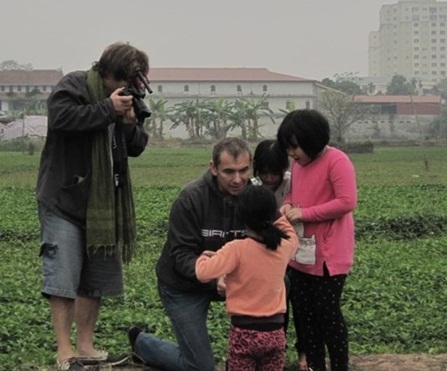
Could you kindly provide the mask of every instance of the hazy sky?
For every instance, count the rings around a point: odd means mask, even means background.
[[[368,73],[368,33],[379,28],[379,11],[382,5],[397,3],[397,0],[207,0],[0,0],[0,62],[13,59],[22,64],[30,63],[36,69],[49,69],[62,68],[64,73],[79,69],[88,69],[93,61],[97,60],[106,46],[116,41],[125,41],[147,52],[152,67],[264,67],[274,72],[320,80],[338,73],[352,72],[365,77]]]

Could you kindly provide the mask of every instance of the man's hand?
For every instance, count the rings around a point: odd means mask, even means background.
[[[122,88],[118,88],[110,95],[113,105],[117,115],[119,116],[123,116],[124,117],[128,112],[132,110],[133,112],[132,104],[133,96],[129,95],[130,96],[118,95],[122,92]]]

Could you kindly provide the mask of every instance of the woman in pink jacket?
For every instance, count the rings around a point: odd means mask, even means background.
[[[331,371],[348,371],[348,331],[341,309],[340,301],[344,284],[353,263],[354,247],[354,227],[353,212],[357,203],[355,171],[352,163],[346,154],[336,148],[328,146],[330,135],[329,123],[323,115],[315,110],[295,110],[286,116],[278,129],[277,138],[280,146],[293,159],[290,191],[286,196],[280,210],[294,226],[300,241],[300,247],[290,263],[291,271],[291,290],[290,295],[294,316],[301,328],[302,339],[309,369],[316,371],[326,370],[325,361],[325,350],[327,346],[331,364]]]

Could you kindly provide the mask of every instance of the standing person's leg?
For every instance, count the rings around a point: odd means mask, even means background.
[[[73,352],[70,339],[71,329],[73,323],[74,313],[74,300],[53,296],[49,299],[50,305],[50,309],[52,318],[52,322],[57,344],[57,357],[59,363],[70,358],[73,357]]]
[[[101,299],[92,297],[78,297],[75,302],[75,319],[77,330],[77,354],[81,356],[96,355],[97,353],[93,346],[93,341],[94,331],[97,320],[100,307]]]
[[[256,370],[260,371],[283,370],[285,365],[285,360],[286,340],[285,335],[283,329],[278,330],[274,330],[263,334],[262,331],[260,335],[265,342],[264,346],[265,348],[265,356],[258,363]]]
[[[302,331],[296,335],[301,337],[297,346],[297,350],[300,355],[303,350],[306,358],[306,367],[312,368],[313,371],[322,371],[326,370],[325,359],[325,347],[323,335],[324,327],[322,321],[321,307],[318,302],[321,295],[320,290],[323,277],[314,276],[297,271],[293,271],[293,277],[292,288],[295,284],[294,296],[292,302],[294,313],[299,321],[294,325]]]
[[[206,323],[208,311],[212,297],[211,293],[204,292],[194,293],[187,293],[169,288],[159,283],[158,287],[161,300],[168,316],[170,318],[177,341],[176,344],[159,339],[150,334],[141,332],[137,337],[134,345],[135,353],[150,365],[169,371],[195,370],[200,371],[213,371],[215,367],[215,361]]]
[[[300,297],[302,300],[304,293],[300,289],[300,285],[299,276],[298,272],[292,268],[288,268],[288,274],[290,282],[290,286],[289,301],[292,306],[294,327],[295,327],[296,339],[295,347],[297,351],[298,355],[298,365],[299,371],[303,371],[307,370],[307,366],[306,357],[304,349],[304,343],[305,343],[302,326],[303,305],[300,301]]]
[[[84,233],[81,228],[57,216],[50,210],[43,205],[39,203],[39,215],[41,238],[41,244],[40,255],[42,259],[43,287],[41,292],[43,296],[49,299],[52,321],[57,344],[57,362],[61,363],[73,357],[74,353],[71,345],[70,338],[75,309],[75,300],[79,283],[83,260]]]
[[[77,330],[77,355],[82,359],[102,360],[107,359],[108,355],[107,351],[97,350],[94,346],[94,332],[99,313],[101,302],[101,298],[105,296],[118,296],[123,294],[123,274],[121,258],[119,252],[106,251],[105,249],[99,249],[96,251],[84,252],[84,261],[75,308],[75,319]]]
[[[324,290],[320,296],[320,305],[324,308],[323,323],[323,331],[324,340],[328,350],[331,364],[331,371],[348,371],[349,356],[348,333],[347,327],[341,309],[341,296],[346,279],[346,275],[329,276],[327,273],[324,278]]]
[[[256,360],[253,354],[255,331],[245,329],[232,325],[230,326],[227,355],[227,371],[252,370],[256,370]]]

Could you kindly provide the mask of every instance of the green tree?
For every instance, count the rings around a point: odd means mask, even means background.
[[[170,129],[174,129],[181,125],[184,125],[187,132],[189,138],[198,138],[203,137],[205,131],[206,125],[204,119],[206,115],[204,111],[204,102],[197,99],[193,100],[190,100],[175,104],[172,109],[167,116],[173,123]]]
[[[392,78],[390,82],[387,86],[386,95],[417,95],[417,81],[414,77],[408,81],[403,75],[396,74]]]
[[[168,101],[164,98],[155,99],[151,96],[149,99],[149,107],[151,112],[151,116],[145,121],[145,127],[151,137],[162,140],[164,133],[163,129],[164,123],[168,118],[169,112],[172,110],[166,106]]]
[[[203,109],[203,117],[205,124],[207,128],[207,132],[212,138],[217,139],[225,138],[228,132],[232,127],[228,122],[231,116],[232,106],[230,102],[226,100],[222,97],[216,98],[211,98],[204,101]]]
[[[257,98],[250,97],[246,97],[242,98],[243,103],[243,108],[245,111],[244,117],[248,120],[248,132],[247,132],[249,140],[258,141],[260,136],[259,127],[259,119],[262,117],[268,117],[275,125],[274,115],[273,111],[268,107],[268,97],[266,94],[261,97]]]
[[[359,83],[359,78],[353,73],[344,73],[342,74],[335,74],[333,79],[325,78],[320,82],[324,85],[333,89],[338,90],[347,94],[352,95],[360,95],[364,93]]]
[[[0,63],[0,71],[7,70],[31,70],[33,69],[31,64],[28,63],[23,65],[14,60],[5,60]]]
[[[434,121],[430,123],[429,128],[430,132],[435,138],[440,139],[447,139],[447,105],[444,104],[442,108],[441,113]]]
[[[237,100],[232,103],[231,108],[229,115],[229,130],[233,130],[239,128],[240,128],[241,132],[242,139],[247,140],[248,138],[248,127],[247,129],[248,124],[246,114],[246,102],[241,100]]]
[[[332,90],[329,90],[322,92],[316,103],[316,108],[322,112],[328,119],[335,134],[335,141],[340,144],[345,143],[346,134],[348,130],[354,122],[362,120],[368,115],[368,110],[355,102],[355,95],[348,95]]]
[[[433,91],[435,94],[439,94],[444,100],[447,100],[447,78],[445,78],[441,80],[434,86]]]

